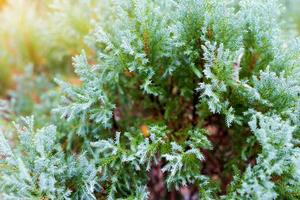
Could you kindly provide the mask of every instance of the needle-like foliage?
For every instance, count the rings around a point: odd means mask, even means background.
[[[179,194],[184,189],[195,190],[197,199],[251,199],[263,200],[300,198],[300,148],[300,117],[299,40],[287,38],[282,30],[285,25],[281,20],[281,6],[276,0],[242,0],[237,3],[224,0],[108,0],[103,2],[107,7],[96,27],[85,39],[95,57],[83,53],[73,58],[75,72],[80,80],[80,84],[75,85],[57,78],[61,91],[56,91],[55,99],[60,96],[60,103],[39,102],[39,106],[49,105],[43,120],[46,127],[36,130],[31,118],[25,118],[25,125],[15,125],[20,139],[11,146],[2,134],[0,138],[0,148],[3,158],[0,168],[0,196],[5,199],[103,199],[147,199],[156,197],[157,192],[163,200],[172,194]],[[153,181],[164,186],[162,191],[156,191],[150,186]],[[42,116],[42,111],[32,113]]]

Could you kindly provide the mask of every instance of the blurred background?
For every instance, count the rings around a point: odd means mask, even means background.
[[[59,76],[75,84],[80,84],[80,82],[73,73],[72,62],[72,57],[79,54],[83,49],[86,53],[88,58],[93,59],[94,55],[93,48],[88,48],[88,36],[96,24],[104,18],[102,14],[105,12],[104,0],[0,0],[0,98],[7,100],[14,99],[14,110],[16,115],[21,114],[23,115],[32,114],[34,104],[43,104],[42,99],[42,95],[49,90],[55,90],[56,86],[53,82],[53,77]],[[283,12],[283,17],[286,24],[286,37],[293,37],[300,34],[300,0],[278,0],[286,7]]]
[[[32,74],[43,74],[47,76],[52,76],[58,73],[68,76],[72,76],[72,56],[79,54],[81,50],[85,50],[87,54],[91,53],[85,44],[84,38],[91,30],[95,21],[97,21],[100,14],[100,1],[94,0],[0,0],[0,93],[2,96],[7,94],[8,89],[15,89],[15,84],[14,77],[23,74],[26,68],[32,68]]]
[[[291,18],[286,20],[292,20],[292,23],[295,23],[299,35],[300,29],[300,0],[284,0],[283,3],[284,6],[286,6],[285,14],[287,15],[287,18]]]
[[[56,83],[54,83],[54,76],[73,84],[80,84],[80,80],[74,75],[72,64],[72,57],[79,54],[84,50],[90,60],[88,62],[93,62],[94,55],[93,48],[88,45],[88,37],[95,25],[101,21],[101,13],[105,13],[104,9],[106,0],[0,0],[0,126],[3,125],[7,128],[10,126],[10,122],[16,120],[19,116],[37,115],[37,126],[41,126],[48,122],[53,118],[57,117],[56,115],[52,115],[51,110],[59,102],[59,89]]]

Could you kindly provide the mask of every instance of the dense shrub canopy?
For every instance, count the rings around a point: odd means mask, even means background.
[[[300,163],[299,134],[300,116],[299,43],[298,39],[288,40],[282,31],[285,25],[281,20],[281,8],[275,0],[242,0],[238,4],[224,0],[123,0],[119,1],[102,1],[108,6],[101,21],[85,40],[95,57],[87,57],[84,51],[73,59],[75,72],[80,79],[80,84],[74,85],[56,78],[61,91],[54,89],[42,95],[40,102],[31,108],[36,120],[32,116],[16,120],[15,129],[6,131],[16,133],[18,139],[12,147],[2,134],[0,138],[1,165],[0,170],[0,197],[5,199],[132,199],[167,198],[170,192],[179,190],[185,186],[196,189],[198,199],[300,199]],[[19,102],[23,98],[15,93],[15,101],[3,102],[1,108],[4,118],[11,119],[23,113]],[[166,187],[158,196],[151,186],[151,174],[155,169],[164,174],[160,178]]]

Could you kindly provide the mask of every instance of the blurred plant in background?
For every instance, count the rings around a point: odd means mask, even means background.
[[[89,33],[93,26],[95,20],[99,20],[100,10],[100,1],[94,0],[85,1],[81,0],[68,1],[66,0],[8,0],[0,2],[1,9],[0,14],[1,27],[0,28],[0,61],[0,93],[4,93],[5,89],[11,85],[11,76],[17,72],[22,72],[27,64],[32,64],[34,71],[39,73],[46,72],[48,76],[57,72],[72,74],[71,57],[77,54],[84,48],[88,54],[92,54],[92,51],[88,49],[83,41],[85,36]]]
[[[289,17],[291,17],[291,18],[296,24],[298,32],[300,32],[300,0],[284,0],[284,2],[287,8],[287,12],[286,12]]]

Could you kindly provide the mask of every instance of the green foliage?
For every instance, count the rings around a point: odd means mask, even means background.
[[[81,82],[75,85],[57,78],[61,91],[57,91],[51,83],[46,83],[49,90],[38,103],[29,101],[29,110],[23,110],[27,95],[40,78],[33,79],[13,93],[11,102],[1,103],[0,112],[4,113],[4,119],[17,120],[20,115],[37,115],[37,129],[33,126],[32,118],[24,118],[25,125],[17,125],[11,140],[15,147],[11,148],[2,134],[0,144],[4,165],[0,169],[0,195],[5,199],[34,198],[65,199],[147,199],[152,195],[148,185],[152,170],[159,165],[167,193],[184,187],[197,189],[198,199],[299,199],[300,165],[299,141],[300,133],[299,41],[287,40],[282,30],[281,7],[275,0],[243,0],[236,4],[227,1],[187,0],[128,0],[123,1],[103,1],[107,7],[103,14],[103,18],[85,40],[91,51],[95,52],[94,57],[84,52],[73,58],[75,71]],[[12,140],[15,134],[19,135],[19,140]],[[77,15],[75,24],[82,22]],[[71,18],[67,15],[61,19]]]
[[[1,190],[6,192],[0,196],[5,199],[39,199],[43,198],[58,199],[84,198],[89,199],[95,199],[93,192],[97,184],[95,179],[96,177],[96,170],[94,164],[88,162],[84,155],[80,155],[77,159],[70,155],[65,156],[57,139],[56,127],[51,125],[35,131],[33,118],[22,118],[22,125],[15,125],[19,140],[17,144],[17,148],[12,149],[1,132],[1,155],[4,158],[1,162]],[[72,185],[75,180],[77,185]]]

